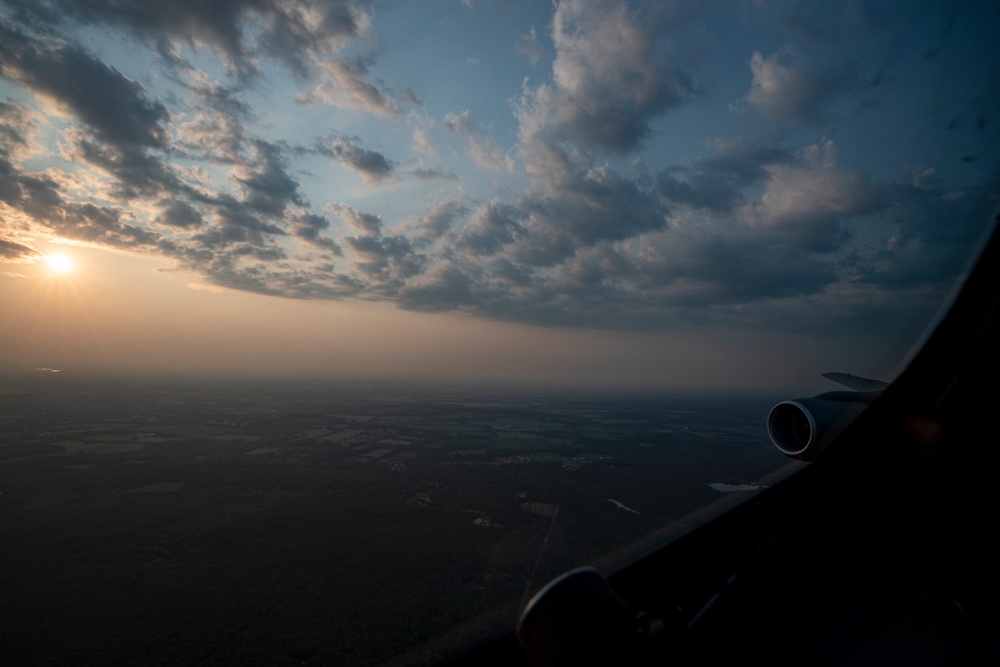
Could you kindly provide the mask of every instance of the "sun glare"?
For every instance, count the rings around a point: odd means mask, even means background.
[[[59,253],[59,254],[48,255],[46,259],[49,269],[53,272],[59,274],[68,274],[74,269],[74,262],[72,258],[67,255]]]

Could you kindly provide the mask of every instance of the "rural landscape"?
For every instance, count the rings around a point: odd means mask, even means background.
[[[5,595],[0,661],[39,664],[419,664],[441,659],[465,644],[512,627],[525,598],[568,567],[590,564],[611,572],[682,532],[692,512],[746,500],[784,460],[768,443],[763,423],[769,397],[685,396],[652,391],[607,393],[358,382],[145,380],[83,378],[44,369],[4,381],[0,395],[0,574]]]

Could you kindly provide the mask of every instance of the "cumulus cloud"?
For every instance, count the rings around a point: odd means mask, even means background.
[[[713,143],[711,153],[691,167],[674,167],[661,170],[657,175],[657,184],[660,194],[669,202],[718,213],[729,213],[745,202],[744,189],[763,181],[769,176],[765,166],[790,161],[790,153],[779,148],[761,145],[745,140],[718,140]]]
[[[117,146],[164,147],[167,136],[162,124],[170,116],[161,102],[148,99],[141,84],[128,78],[81,48],[72,44],[53,46],[35,39],[10,25],[0,22],[0,75],[19,82],[61,112],[76,116],[94,131],[101,140]]]
[[[428,258],[424,255],[417,253],[411,240],[401,234],[385,237],[366,234],[342,238],[342,240],[358,259],[351,266],[364,283],[366,292],[371,295],[386,298],[397,298],[399,294],[414,277],[420,275],[428,264]]]
[[[126,6],[114,0],[96,0],[82,4],[71,0],[41,0],[32,3],[16,3],[12,10],[19,22],[43,29],[62,27],[72,22],[124,30],[156,50],[168,66],[182,71],[192,66],[179,55],[185,45],[216,54],[235,78],[243,84],[251,82],[261,75],[261,62],[265,57],[284,65],[298,80],[315,84],[312,93],[303,97],[303,102],[318,99],[332,105],[386,115],[400,114],[397,102],[368,76],[371,59],[358,56],[347,58],[340,55],[344,48],[371,35],[371,2],[347,0],[228,0],[224,3],[132,3]],[[411,91],[404,91],[403,98],[412,103],[419,103]]]
[[[240,98],[238,91],[210,78],[206,73],[188,66],[179,79],[180,84],[193,95],[191,116],[176,125],[174,147],[183,150],[189,158],[224,164],[231,164],[239,161],[247,145],[252,139],[245,123],[255,116],[249,105]]]
[[[787,164],[778,164],[767,167],[770,177],[760,201],[748,205],[745,210],[746,219],[751,224],[797,239],[799,243],[813,250],[834,249],[844,241],[840,224],[844,218],[873,212],[886,203],[888,194],[885,188],[877,185],[864,173],[841,168],[837,152],[832,140],[820,145],[812,145],[803,150],[797,161]]]
[[[559,137],[581,142],[586,145],[614,152],[635,150],[651,132],[649,120],[693,97],[696,91],[690,76],[659,41],[655,22],[644,21],[644,17],[623,3],[613,0],[590,2],[579,0],[563,0],[556,7],[552,25],[552,35],[556,56],[553,66],[553,82],[526,91],[524,103],[538,122],[546,125]]]
[[[373,214],[365,213],[345,204],[338,203],[328,205],[327,209],[338,215],[343,222],[362,235],[366,236],[377,237],[381,235],[382,231],[383,222],[380,216]]]
[[[368,79],[368,71],[370,62],[362,58],[337,59],[321,62],[317,66],[321,79],[314,92],[316,96],[331,105],[344,108],[355,109],[386,116],[397,115],[401,113],[397,102]],[[411,101],[417,100],[410,92]]]
[[[523,233],[523,229],[519,220],[525,217],[524,213],[516,207],[496,201],[492,201],[476,209],[467,224],[462,227],[456,238],[458,247],[477,256],[487,256],[495,254],[504,246],[513,242],[516,234]]]
[[[183,201],[174,201],[172,202],[164,201],[160,214],[154,218],[154,222],[169,227],[188,229],[200,227],[203,225],[204,221],[202,213],[188,203]]]
[[[449,113],[445,116],[443,124],[447,130],[462,138],[466,143],[468,153],[475,163],[481,167],[497,171],[509,171],[513,169],[512,161],[502,148],[481,128],[471,120],[469,111],[465,110],[460,114]]]
[[[750,63],[753,78],[746,99],[766,118],[779,121],[794,121],[806,123],[820,123],[826,118],[830,104],[843,89],[848,80],[851,69],[849,65],[843,63],[824,69],[809,69],[804,66],[797,50],[789,48],[766,57],[759,51],[753,53]]]
[[[678,45],[683,36],[651,3],[567,0],[554,4],[551,77],[525,83],[512,100],[518,145],[507,151],[492,138],[493,121],[466,112],[445,114],[441,125],[476,166],[494,170],[488,186],[459,170],[460,156],[449,153],[441,164],[430,136],[435,124],[421,112],[400,113],[401,105],[421,103],[408,87],[395,98],[370,57],[345,48],[370,34],[369,4],[296,0],[230,0],[220,4],[44,0],[34,3],[4,3],[18,24],[0,23],[0,74],[42,100],[34,106],[58,111],[66,119],[40,128],[40,113],[21,103],[0,101],[0,258],[10,262],[35,257],[19,232],[54,236],[168,258],[219,286],[287,297],[385,299],[403,307],[538,323],[656,330],[715,318],[743,322],[774,304],[825,306],[856,288],[887,294],[936,287],[956,270],[977,221],[996,210],[996,183],[956,185],[949,165],[923,162],[897,184],[881,181],[839,158],[832,141],[805,147],[730,136],[705,143],[703,153],[667,166],[644,154],[627,166],[621,156],[642,146],[658,118],[697,96],[697,86]],[[763,119],[815,124],[832,118],[836,95],[851,85],[852,68],[832,60],[822,67],[787,49],[751,58],[752,86],[746,98]],[[69,38],[72,22],[123,29],[164,58],[162,99]],[[255,79],[277,65],[293,75],[308,99],[375,115],[356,123],[359,114],[326,113],[312,136],[300,126],[282,139],[284,120],[250,107]],[[413,177],[401,191],[415,202],[408,211],[393,195],[339,203],[306,200],[326,195],[322,188],[307,190],[296,157],[323,154],[373,186],[396,178],[401,168]],[[380,150],[411,131],[415,160],[401,167]],[[534,28],[514,45],[534,62],[543,54]],[[55,136],[46,147],[60,162],[34,160],[42,146],[39,134]],[[381,130],[377,146],[341,132],[372,132]],[[208,75],[219,68],[204,53],[220,57],[232,78]],[[980,170],[987,157],[960,167]],[[994,128],[984,119],[978,132]]]
[[[254,145],[254,158],[250,163],[236,170],[233,178],[243,186],[245,204],[251,209],[266,215],[281,217],[288,204],[306,205],[299,191],[299,183],[286,172],[286,162],[281,150],[278,146],[258,139]]]
[[[321,233],[329,228],[330,224],[325,216],[308,213],[301,213],[291,217],[290,224],[294,236],[331,253],[338,256],[343,254],[341,247],[333,240],[327,237],[321,236]]]
[[[318,54],[334,53],[368,32],[371,17],[364,3],[334,0],[229,0],[223,4],[194,2],[170,3],[130,3],[126,6],[115,0],[94,0],[82,3],[71,0],[38,0],[30,3],[17,3],[13,9],[19,19],[33,24],[60,25],[69,21],[124,29],[153,47],[167,53],[177,53],[184,44],[205,48],[220,55],[233,73],[245,79],[259,74],[259,57],[269,56],[283,62],[299,77],[307,78]]]
[[[419,243],[424,243],[438,239],[445,235],[463,217],[468,213],[467,207],[459,201],[453,200],[447,200],[430,207],[425,215],[419,217],[414,221],[412,226],[416,234],[416,238]]]
[[[394,166],[393,162],[380,153],[364,148],[357,143],[357,139],[342,137],[335,137],[325,139],[319,143],[317,148],[318,152],[337,161],[351,169],[359,175],[368,183],[378,184],[394,175]]]
[[[0,151],[4,157],[16,159],[25,157],[33,151],[31,139],[37,130],[37,115],[35,111],[26,105],[13,102],[0,102]]]

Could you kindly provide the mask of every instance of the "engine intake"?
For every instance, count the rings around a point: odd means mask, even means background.
[[[792,458],[805,461],[815,460],[840,433],[858,416],[877,394],[877,392],[857,392],[833,391],[810,398],[801,398],[780,402],[771,409],[767,419],[768,434],[778,450]]]

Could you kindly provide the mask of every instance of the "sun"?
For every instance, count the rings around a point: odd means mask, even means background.
[[[60,253],[45,256],[46,261],[50,270],[54,273],[64,275],[71,273],[75,265],[74,261],[70,256]]]

